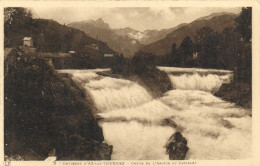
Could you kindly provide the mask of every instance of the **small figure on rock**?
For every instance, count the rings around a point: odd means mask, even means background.
[[[169,155],[170,160],[184,160],[186,156],[186,154],[189,149],[187,146],[187,141],[182,135],[180,132],[175,132],[169,139],[166,144],[166,146],[165,144],[166,150]]]

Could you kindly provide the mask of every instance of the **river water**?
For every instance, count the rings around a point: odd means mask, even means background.
[[[81,84],[92,97],[95,104],[99,111],[98,115],[104,119],[98,123],[102,126],[105,140],[108,144],[113,145],[113,150],[112,159],[121,160],[131,159],[132,160],[168,160],[169,156],[166,153],[165,144],[171,135],[176,131],[180,131],[187,140],[189,149],[186,159],[243,159],[251,157],[251,118],[248,114],[249,111],[238,107],[231,103],[222,100],[213,95],[223,83],[229,83],[232,78],[232,72],[223,70],[189,69],[166,67],[159,67],[159,69],[164,71],[168,74],[175,89],[167,92],[163,97],[155,99],[142,87],[135,82],[127,80],[101,76],[96,73],[99,71],[109,70],[110,69],[87,70],[63,70],[58,72],[70,73],[75,81]],[[164,123],[166,119],[177,124],[177,127],[172,127]]]

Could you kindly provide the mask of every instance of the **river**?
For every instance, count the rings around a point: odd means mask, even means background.
[[[97,115],[104,119],[98,123],[102,126],[105,140],[108,144],[113,145],[113,150],[112,159],[119,160],[124,160],[128,159],[135,160],[168,160],[169,156],[166,153],[165,144],[171,135],[176,131],[180,131],[187,140],[189,149],[186,159],[243,159],[251,157],[252,126],[251,125],[252,118],[248,114],[248,110],[235,106],[235,104],[224,101],[218,98],[213,95],[223,83],[228,83],[232,80],[233,72],[222,70],[198,69],[164,67],[159,67],[159,69],[165,71],[169,76],[173,86],[175,89],[167,92],[160,98],[154,99],[145,88],[132,81],[101,76],[96,72],[110,69],[84,70],[62,70],[58,72],[70,73],[74,81],[79,82],[92,97],[95,104],[99,111]],[[175,123],[178,127],[172,127],[164,123],[166,119]]]

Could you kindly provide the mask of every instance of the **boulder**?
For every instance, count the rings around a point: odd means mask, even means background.
[[[182,135],[180,132],[175,132],[169,139],[166,144],[165,147],[166,147],[166,151],[169,155],[169,159],[172,160],[184,160],[186,156],[186,154],[189,149],[187,146],[187,141]]]
[[[173,128],[177,128],[177,126],[176,122],[170,119],[164,119],[161,121],[161,125],[164,126],[169,126]]]
[[[219,97],[224,100],[227,101],[235,103],[235,104],[244,108],[251,109],[252,107],[252,85],[248,84],[249,83],[238,82],[234,82],[230,84],[223,84],[220,88],[217,93],[213,94],[218,97]]]

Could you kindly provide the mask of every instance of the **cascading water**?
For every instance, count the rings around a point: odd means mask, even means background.
[[[251,117],[247,115],[247,110],[236,107],[234,104],[226,102],[212,95],[223,83],[228,83],[232,77],[232,73],[227,71],[213,70],[166,68],[159,69],[166,71],[169,75],[175,90],[168,91],[164,96],[158,99],[153,99],[146,90],[135,82],[122,79],[101,76],[95,73],[101,70],[68,70],[58,71],[72,74],[72,78],[83,86],[92,96],[97,108],[100,110],[99,116],[104,118],[100,125],[102,126],[105,140],[108,144],[113,145],[113,150],[112,159],[125,160],[123,159],[165,160],[169,159],[164,146],[170,136],[176,131],[180,131],[188,141],[189,150],[186,157],[188,159],[240,159],[250,157],[251,145]],[[166,119],[173,121],[177,124],[177,128],[167,126],[163,123]],[[180,72],[177,75],[172,72]]]
[[[185,68],[181,71],[180,68],[160,67],[158,68],[168,73],[174,88],[178,89],[187,90],[199,90],[208,92],[213,93],[217,92],[222,84],[225,83],[230,83],[231,79],[233,75],[232,72],[224,70],[206,69],[199,69]]]

